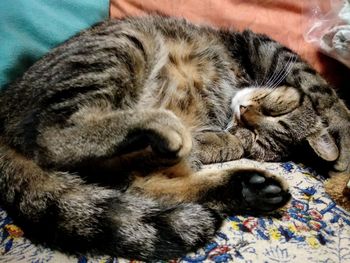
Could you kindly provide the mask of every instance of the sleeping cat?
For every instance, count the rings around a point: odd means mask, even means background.
[[[140,17],[106,21],[80,33],[53,50],[36,63],[19,79],[0,93],[0,170],[0,200],[28,236],[45,244],[71,252],[106,254],[144,260],[175,258],[205,243],[214,235],[225,213],[250,211],[270,212],[286,204],[291,197],[285,183],[266,171],[255,169],[200,170],[200,164],[225,161],[246,157],[262,160],[277,160],[287,155],[290,146],[308,141],[320,158],[335,162],[337,170],[347,170],[349,162],[349,112],[325,81],[293,52],[265,36],[247,31],[241,33],[194,25],[184,20],[157,16]]]

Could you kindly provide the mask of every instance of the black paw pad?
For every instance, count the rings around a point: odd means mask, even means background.
[[[289,192],[285,190],[281,183],[277,178],[265,176],[264,174],[257,172],[250,172],[242,175],[242,196],[243,200],[249,208],[258,210],[263,211],[271,211],[281,207],[289,201],[291,196]]]
[[[264,183],[266,181],[265,177],[262,176],[256,173],[257,174],[253,174],[249,180],[249,183],[252,184],[258,185]]]

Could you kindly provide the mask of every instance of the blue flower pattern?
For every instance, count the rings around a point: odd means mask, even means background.
[[[231,215],[225,222],[213,241],[197,251],[189,254],[182,258],[169,261],[169,263],[236,262],[277,262],[281,263],[294,262],[336,262],[343,263],[350,262],[350,214],[334,203],[324,191],[323,185],[324,179],[309,168],[289,162],[283,163],[261,163],[245,160],[240,160],[233,162],[208,166],[207,169],[230,167],[240,165],[245,165],[249,167],[262,167],[286,179],[291,187],[293,198],[289,205],[282,210],[268,217],[255,217],[248,215]],[[137,262],[128,260],[105,256],[96,258],[86,256],[76,257],[70,256],[33,244],[23,237],[24,233],[11,219],[4,210],[0,210],[0,262],[35,262],[39,263],[50,262],[107,263]]]

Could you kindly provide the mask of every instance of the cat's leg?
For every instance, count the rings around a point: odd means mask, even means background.
[[[336,140],[340,151],[339,158],[335,161],[334,170],[341,172],[350,172],[350,113],[343,101],[339,99],[336,93],[326,81],[294,52],[264,35],[259,34],[255,34],[249,31],[245,31],[242,36],[237,42],[241,44],[239,48],[247,50],[250,55],[242,58],[242,62],[249,70],[248,74],[259,83],[266,86],[288,85],[297,88],[303,94],[309,96],[315,109],[327,125],[328,130]]]
[[[41,129],[37,138],[38,149],[35,157],[38,163],[43,166],[56,167],[73,167],[78,164],[99,160],[106,160],[118,156],[124,156],[124,162],[127,162],[127,156],[134,160],[134,166],[129,167],[134,170],[137,165],[136,160],[152,162],[156,162],[159,166],[162,164],[174,164],[190,152],[192,145],[192,139],[191,135],[182,124],[180,120],[172,113],[166,110],[127,110],[113,111],[108,109],[89,107],[85,107],[73,114],[66,124],[59,124],[52,126],[46,126]]]
[[[244,149],[242,143],[242,141],[235,136],[227,132],[220,132],[206,131],[204,132],[198,132],[193,135],[194,139],[194,143],[192,155],[196,159],[203,164],[215,163],[228,161],[235,160],[243,157],[244,153]]]
[[[139,176],[128,190],[122,191],[88,184],[76,175],[43,168],[36,163],[7,146],[0,143],[0,164],[2,171],[0,178],[0,199],[3,205],[13,208],[19,223],[27,234],[61,249],[84,253],[88,251],[149,261],[179,257],[210,240],[220,225],[221,219],[216,212],[254,208],[260,202],[262,210],[270,211],[284,204],[289,198],[282,183],[261,171],[254,170],[249,172],[234,170],[203,173],[195,173],[181,162],[169,169],[169,173],[162,174],[158,172],[147,176]],[[53,157],[54,165],[59,165],[62,161],[66,166],[69,160],[76,163],[85,158],[97,158],[122,150],[129,131],[121,128],[132,128],[145,132],[148,142],[157,151],[184,160],[190,148],[191,137],[183,128],[177,118],[167,111],[124,111],[104,113],[86,110],[72,117],[68,126],[43,128],[38,139],[44,158]],[[171,134],[182,139],[173,141]],[[174,170],[181,166],[181,172]],[[69,156],[68,161],[64,157]]]
[[[170,204],[141,194],[122,191],[86,183],[83,179],[74,174],[51,170],[45,170],[1,141],[0,146],[0,196],[1,206],[6,208],[15,221],[24,231],[26,237],[64,251],[69,252],[83,254],[89,253],[136,259],[147,261],[171,259],[180,257],[206,243],[213,237],[221,222],[216,212],[198,203],[174,203]]]
[[[170,171],[166,169],[160,172],[156,172],[146,177],[138,175],[128,191],[140,191],[150,196],[173,202],[198,202],[204,204],[220,213],[243,211],[266,211],[264,212],[272,211],[284,205],[289,201],[290,197],[287,186],[283,180],[271,174],[266,171],[254,168],[238,168],[210,170],[204,170],[194,173],[190,169],[186,174],[186,167],[181,166],[177,167],[172,167]],[[174,169],[182,170],[174,174]],[[170,176],[175,174],[181,174],[184,176]]]

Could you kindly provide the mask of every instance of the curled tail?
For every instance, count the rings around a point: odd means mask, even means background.
[[[23,227],[26,234],[53,247],[59,248],[65,251],[81,253],[91,252],[144,260],[167,259],[178,257],[191,250],[201,245],[213,236],[218,226],[219,220],[212,211],[198,204],[187,204],[169,205],[129,191],[123,192],[85,183],[82,179],[72,174],[61,172],[44,170],[33,161],[26,158],[6,145],[0,142],[0,201],[15,219],[16,223]]]

